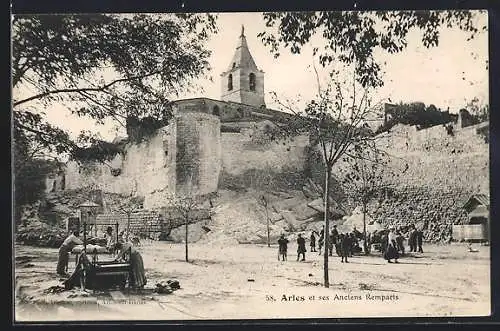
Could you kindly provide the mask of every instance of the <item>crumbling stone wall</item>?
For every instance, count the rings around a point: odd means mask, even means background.
[[[271,120],[256,119],[245,121],[230,121],[228,116],[223,124],[232,130],[221,130],[220,121],[225,109],[219,109],[221,115],[212,114],[211,109],[217,105],[206,102],[201,109],[195,109],[199,103],[192,101],[193,112],[186,109],[177,112],[176,120],[167,127],[160,130],[148,140],[136,145],[129,145],[124,156],[119,155],[107,165],[87,165],[81,167],[74,163],[68,164],[65,179],[66,189],[93,186],[104,191],[126,194],[134,193],[145,197],[144,207],[148,209],[164,206],[172,193],[191,188],[202,194],[214,192],[221,188],[229,189],[233,186],[249,186],[259,190],[268,176],[290,183],[286,188],[297,189],[302,185],[301,181],[306,177],[318,177],[318,182],[322,181],[320,158],[313,162],[308,136],[298,136],[290,140],[275,141],[263,134]],[[391,156],[390,169],[385,180],[396,192],[395,198],[389,198],[380,203],[373,211],[375,218],[386,224],[397,225],[419,222],[424,226],[427,240],[447,240],[451,234],[451,225],[463,221],[462,205],[471,193],[489,193],[489,146],[478,132],[479,125],[454,129],[452,134],[442,125],[419,131],[412,127],[399,125],[378,137],[378,145]],[[110,171],[116,168],[121,169],[121,173],[115,177]]]
[[[93,163],[82,164],[72,161],[67,164],[65,174],[65,188],[69,190],[87,187],[93,187],[108,192],[128,195],[132,194],[145,197],[145,208],[154,208],[170,191],[174,184],[175,176],[174,171],[176,148],[170,126],[157,131],[151,138],[138,144],[131,144],[127,146],[125,156],[119,155],[105,164]],[[113,175],[113,169],[121,169],[118,175]]]
[[[292,140],[276,140],[264,139],[261,128],[257,126],[242,129],[240,133],[226,132],[221,133],[221,148],[222,170],[229,175],[239,175],[251,170],[255,170],[272,169],[276,171],[295,169],[303,171],[306,161],[306,148],[309,143],[309,138],[304,135],[293,137]]]
[[[473,193],[489,193],[489,144],[485,143],[483,137],[476,132],[477,126],[454,130],[454,135],[449,135],[444,127],[440,126],[433,127],[426,130],[416,131],[413,127],[400,126],[395,130],[381,136],[378,141],[379,147],[387,152],[390,156],[390,171],[387,180],[397,186],[402,185],[408,185],[416,187],[428,187],[452,190],[460,188]],[[399,175],[395,181],[393,174]]]

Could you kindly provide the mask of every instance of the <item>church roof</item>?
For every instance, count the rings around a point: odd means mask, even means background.
[[[244,34],[244,26],[242,26],[241,34],[240,34],[237,46],[234,54],[227,71],[231,71],[233,68],[242,67],[248,68],[254,70],[259,70],[255,63],[255,62],[249,50],[245,35]]]

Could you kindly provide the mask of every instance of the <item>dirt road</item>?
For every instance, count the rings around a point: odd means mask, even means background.
[[[16,246],[16,320],[175,320],[210,319],[379,317],[412,316],[484,316],[490,314],[490,270],[489,247],[478,246],[479,252],[469,253],[465,245],[425,246],[425,253],[401,258],[399,264],[389,264],[379,256],[355,256],[345,265],[337,256],[330,259],[330,288],[323,288],[322,256],[310,252],[306,253],[306,262],[295,262],[295,246],[289,248],[289,261],[283,262],[277,260],[277,248],[253,245],[235,245],[228,247],[197,244],[190,245],[190,263],[184,262],[184,245],[161,242],[146,242],[139,249],[143,255],[148,281],[147,289],[140,295],[113,293],[96,293],[74,290],[57,293],[46,293],[48,288],[62,284],[55,272],[58,250]],[[157,281],[175,279],[180,282],[181,289],[167,295],[161,295],[151,292]],[[74,262],[70,261],[70,269],[74,268]]]

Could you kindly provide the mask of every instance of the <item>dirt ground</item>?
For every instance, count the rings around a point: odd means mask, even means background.
[[[402,257],[399,264],[388,264],[378,253],[371,256],[353,256],[346,265],[336,256],[330,258],[330,288],[323,287],[323,257],[311,252],[306,253],[307,262],[296,262],[295,245],[289,245],[289,260],[284,262],[277,260],[277,247],[253,245],[212,246],[205,244],[192,244],[189,248],[190,263],[184,262],[184,245],[164,242],[146,242],[139,247],[144,259],[148,283],[143,293],[135,294],[118,292],[104,293],[83,292],[79,289],[57,293],[47,293],[47,289],[61,284],[61,280],[55,273],[57,249],[16,246],[15,277],[16,298],[15,317],[17,321],[106,320],[162,320],[227,319],[383,317],[450,316],[485,316],[490,314],[490,268],[489,247],[474,245],[478,252],[471,253],[464,244],[424,245],[424,253]],[[170,294],[157,294],[152,291],[158,281],[171,279],[179,280],[182,288]],[[73,270],[75,261],[71,259],[69,269]]]

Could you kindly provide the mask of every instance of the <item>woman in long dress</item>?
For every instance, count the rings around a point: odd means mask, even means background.
[[[386,249],[384,254],[384,258],[389,262],[387,263],[392,263],[391,259],[395,259],[395,263],[398,263],[399,254],[397,248],[396,238],[395,229],[391,228],[388,235],[387,240],[387,244]]]
[[[116,260],[125,260],[128,255],[131,268],[129,282],[130,286],[136,288],[142,288],[146,285],[147,281],[145,273],[144,265],[142,257],[140,253],[130,243],[126,243],[118,242],[115,246],[118,252]]]

